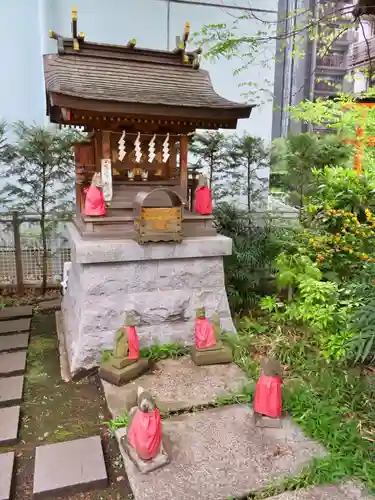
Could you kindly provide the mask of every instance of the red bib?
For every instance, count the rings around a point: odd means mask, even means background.
[[[128,443],[135,449],[142,460],[149,460],[155,457],[159,453],[162,439],[162,430],[160,414],[159,410],[157,408],[152,412],[143,412],[138,409],[132,421],[128,434]]]
[[[266,376],[262,373],[256,385],[256,389],[254,399],[254,412],[273,418],[280,418],[282,411],[282,395],[281,386],[282,382],[280,377],[274,377]]]
[[[128,344],[128,359],[133,360],[138,360],[140,356],[139,340],[136,332],[136,328],[133,326],[126,326],[123,328],[127,328]]]
[[[206,185],[197,189],[195,193],[195,203],[194,208],[195,212],[201,215],[208,215],[212,214],[212,204],[211,191]]]
[[[206,318],[203,319],[196,319],[195,330],[195,343],[197,348],[202,349],[210,347],[216,345],[216,339],[214,331],[210,321]]]
[[[94,186],[91,186],[85,190],[86,194],[84,208],[84,216],[106,216],[106,210],[105,203],[102,191],[98,187]]]

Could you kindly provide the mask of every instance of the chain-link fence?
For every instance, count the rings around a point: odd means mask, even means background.
[[[13,213],[0,214],[0,286],[15,286],[19,289],[25,286],[32,286],[39,285],[43,278],[43,245],[39,218],[31,214],[21,214]],[[65,231],[65,225],[69,215],[58,220],[52,217],[46,218],[47,236],[47,279],[48,285],[57,285],[61,279],[64,261],[70,261],[70,250]]]

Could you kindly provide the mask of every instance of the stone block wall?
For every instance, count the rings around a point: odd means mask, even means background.
[[[116,252],[107,254],[107,258],[112,255],[111,262],[87,262],[87,252],[82,253],[82,248],[76,249],[83,243],[90,252],[92,260],[97,260],[94,245],[105,245],[96,242],[79,242],[79,235],[73,230],[72,265],[69,275],[68,287],[63,299],[62,307],[65,335],[65,342],[72,374],[83,368],[89,368],[96,365],[99,360],[102,351],[113,347],[115,330],[123,324],[123,319],[126,312],[133,313],[137,321],[137,331],[142,346],[152,345],[157,342],[161,344],[176,342],[187,345],[193,343],[195,311],[198,306],[205,306],[208,315],[217,312],[220,316],[223,328],[229,331],[234,331],[224,284],[223,255],[214,255],[218,244],[222,246],[219,253],[223,253],[223,237],[195,238],[190,242],[184,240],[184,248],[174,244],[161,244],[165,251],[165,258],[160,258],[161,245],[154,244],[141,247],[134,242],[124,241],[119,243],[123,246],[135,244],[138,249],[138,260],[117,260],[120,256]],[[231,241],[226,237],[226,252],[231,251]],[[156,249],[159,258],[154,258],[150,251],[152,247]],[[168,254],[174,249],[174,257]]]

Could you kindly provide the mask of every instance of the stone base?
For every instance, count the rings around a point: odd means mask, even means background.
[[[254,421],[256,426],[262,428],[282,428],[282,419],[280,418],[273,418],[263,415],[254,412]]]
[[[154,471],[164,466],[170,462],[169,457],[165,450],[163,442],[161,443],[161,447],[160,451],[157,456],[153,459],[146,461],[140,459],[136,451],[133,447],[128,444],[126,434],[126,429],[124,430],[125,434],[121,437],[120,442],[120,448],[127,454],[131,461],[135,464],[137,468],[142,474],[146,474],[150,472]]]
[[[140,358],[140,359],[125,367],[120,369],[115,368],[112,364],[110,360],[101,364],[99,370],[99,374],[102,379],[111,383],[118,386],[125,384],[138,377],[148,370],[149,366],[149,362],[148,359]]]
[[[214,350],[208,349],[198,349],[194,346],[192,347],[191,352],[191,357],[194,363],[199,366],[203,365],[226,364],[231,363],[233,359],[232,351],[229,346],[222,345],[219,349]]]
[[[66,349],[70,371],[73,376],[81,370],[97,366],[103,350],[113,349],[115,331],[123,323],[124,313],[134,314],[141,347],[159,344],[175,343],[193,345],[195,318],[195,310],[199,307],[205,307],[208,318],[215,312],[219,315],[223,331],[235,333],[225,289],[223,263],[223,256],[231,254],[232,243],[230,239],[219,235],[207,237],[186,238],[179,244],[152,243],[140,246],[134,240],[111,239],[103,240],[84,240],[72,223],[67,225],[71,248],[71,265],[66,293],[63,297],[61,309]]]
[[[122,454],[126,472],[135,500],[222,500],[230,498],[247,498],[250,492],[259,490],[298,473],[310,464],[313,458],[325,455],[324,449],[318,444],[305,437],[302,432],[290,419],[285,419],[283,429],[261,429],[254,426],[251,409],[245,405],[231,405],[218,408],[175,416],[163,420],[163,435],[171,463],[153,473],[143,475],[125,453]],[[347,495],[347,499],[354,498]]]

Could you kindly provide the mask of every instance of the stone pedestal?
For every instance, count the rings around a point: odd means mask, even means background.
[[[66,350],[72,375],[83,369],[87,369],[97,365],[103,350],[113,348],[115,330],[122,324],[125,312],[133,313],[137,321],[137,333],[142,347],[158,343],[162,344],[174,342],[189,345],[193,344],[196,307],[205,307],[208,318],[215,312],[219,313],[222,329],[235,332],[231,317],[224,283],[223,256],[231,254],[232,244],[230,239],[220,235],[184,239],[182,244],[162,243],[139,245],[133,240],[83,240],[74,225],[69,224],[68,231],[71,247],[71,265],[67,289],[62,302],[62,316]]]
[[[106,362],[100,364],[99,374],[102,379],[107,381],[115,385],[122,385],[138,377],[148,370],[149,366],[149,362],[148,359],[141,358],[133,363],[123,367],[118,368],[114,367],[110,360]]]
[[[227,364],[232,362],[233,358],[232,351],[229,346],[221,345],[214,349],[199,349],[193,346],[191,350],[191,356],[194,363],[198,366],[204,365]]]

